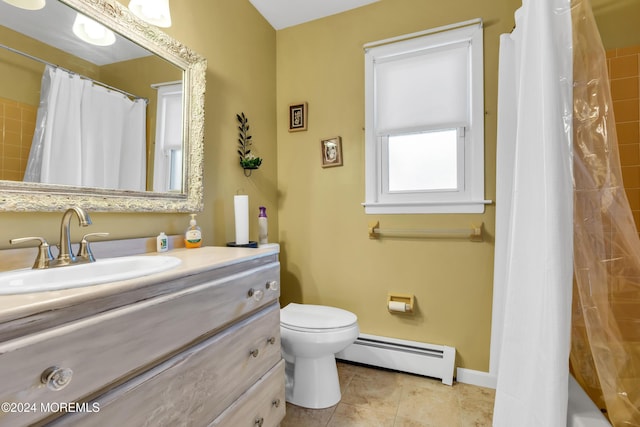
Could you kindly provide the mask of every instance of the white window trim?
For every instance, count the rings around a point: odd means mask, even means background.
[[[365,182],[365,200],[363,204],[366,214],[404,214],[447,213],[484,213],[485,205],[493,202],[484,198],[484,144],[483,57],[483,35],[481,18],[460,23],[372,43],[365,45]],[[374,93],[373,94],[374,65],[376,58],[391,54],[397,54],[391,43],[428,37],[431,45],[470,43],[472,47],[470,64],[473,69],[471,76],[471,110],[469,128],[463,124],[451,124],[451,127],[461,128],[470,133],[465,140],[464,153],[465,177],[462,191],[440,192],[430,192],[427,201],[417,201],[412,197],[390,197],[390,193],[384,193],[382,181],[383,171],[382,141],[379,133],[375,126]],[[472,102],[478,99],[482,102]]]
[[[153,192],[170,192],[171,168],[171,160],[168,151],[174,148],[182,149],[181,141],[173,144],[165,141],[165,133],[164,129],[167,120],[174,120],[177,118],[167,117],[167,110],[166,112],[167,99],[177,94],[182,95],[183,89],[183,84],[179,81],[152,85],[152,87],[158,91],[158,97],[156,117],[156,130],[155,139],[154,162]],[[184,152],[183,154],[183,165],[184,163]]]

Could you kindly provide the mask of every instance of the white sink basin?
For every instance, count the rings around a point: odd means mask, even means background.
[[[181,259],[171,256],[129,256],[105,259],[100,259],[92,263],[45,269],[21,269],[0,273],[0,295],[20,294],[74,288],[141,277],[172,269],[181,263]]]

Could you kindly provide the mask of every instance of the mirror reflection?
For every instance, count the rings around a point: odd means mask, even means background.
[[[49,0],[43,9],[28,11],[0,0],[0,109],[4,126],[0,164],[0,180],[118,190],[184,193],[183,170],[184,133],[182,69],[123,37],[57,0]]]

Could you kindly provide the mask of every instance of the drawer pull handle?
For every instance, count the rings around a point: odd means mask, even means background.
[[[268,281],[266,284],[266,289],[268,290],[277,291],[278,289],[278,282],[274,280],[275,281]]]
[[[267,343],[272,345],[275,344],[276,340],[276,338],[274,337],[270,337],[269,339],[268,337]]]
[[[279,398],[277,398],[272,401],[272,405],[277,408],[279,407],[281,402]]]
[[[264,292],[261,290],[250,289],[248,292],[248,297],[252,298],[257,301],[261,301],[264,295]]]
[[[264,418],[262,417],[260,417],[255,419],[254,424],[255,426],[262,427],[262,426],[264,422]]]
[[[41,382],[47,386],[50,390],[54,391],[58,391],[64,389],[71,381],[73,373],[72,369],[66,368],[61,368],[54,366],[48,368],[42,373],[41,378]]]
[[[255,358],[257,357],[259,353],[259,349],[255,348],[257,349],[252,349],[250,352],[250,356],[254,357]]]

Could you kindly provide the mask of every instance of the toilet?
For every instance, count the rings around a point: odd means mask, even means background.
[[[335,353],[340,352],[355,341],[359,333],[356,315],[346,310],[326,306],[290,303],[280,311],[280,323],[282,351],[285,362],[286,381],[285,386],[287,402],[305,408],[319,409],[333,406],[340,401],[341,395],[335,358]]]

